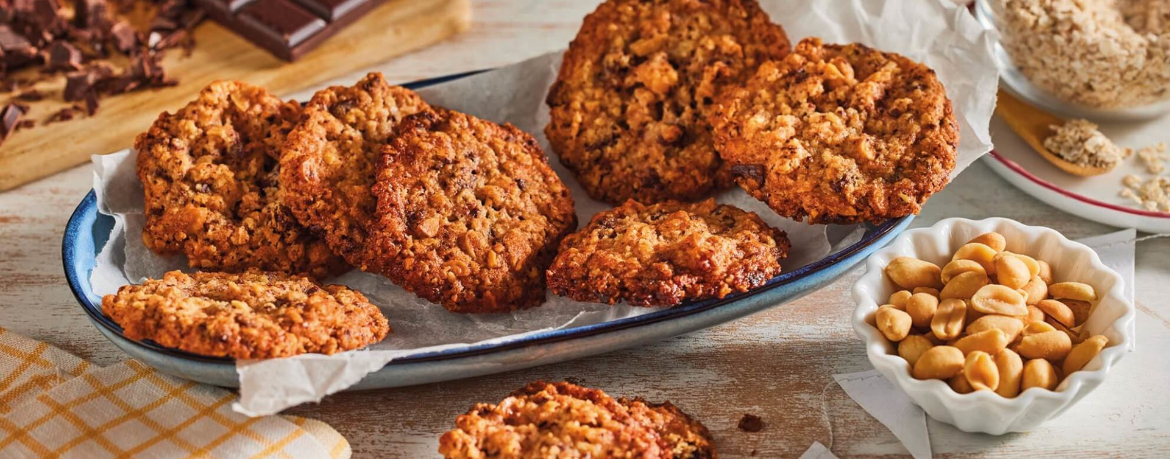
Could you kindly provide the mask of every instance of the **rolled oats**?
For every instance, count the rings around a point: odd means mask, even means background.
[[[1166,99],[1170,93],[1170,4],[1164,0],[993,0],[1002,19],[998,26],[1002,35],[1002,44],[1016,66],[1035,85],[1067,101],[1097,108],[1116,108],[1150,104]]]

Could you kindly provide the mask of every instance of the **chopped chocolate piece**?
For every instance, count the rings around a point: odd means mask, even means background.
[[[177,29],[179,26],[176,20],[161,16],[157,16],[151,21],[150,28],[153,31],[169,31]]]
[[[23,110],[15,104],[10,103],[2,109],[0,109],[0,140],[6,139],[16,129],[19,122],[25,111]]]
[[[117,50],[125,54],[131,54],[138,45],[139,40],[137,31],[125,21],[119,21],[111,26],[109,30],[110,35]]]
[[[108,22],[108,6],[106,0],[74,0],[74,26],[81,29],[89,29],[98,28]]]
[[[86,94],[85,101],[85,110],[88,116],[93,116],[97,111],[99,107],[99,101],[98,96],[96,92],[91,91]]]
[[[750,414],[744,414],[738,424],[739,429],[746,432],[758,432],[762,430],[764,426],[762,419],[758,416]]]
[[[64,70],[77,70],[81,68],[82,56],[81,52],[74,46],[63,40],[59,40],[52,43],[48,49],[46,61],[47,69],[51,71]]]
[[[35,127],[36,123],[34,120],[27,119],[22,119],[16,126],[17,131],[25,129],[29,129]]]
[[[63,93],[64,100],[69,101],[77,101],[84,100],[90,92],[96,95],[95,85],[98,79],[98,74],[91,70],[71,73],[66,76],[66,84]]]
[[[200,9],[189,9],[181,15],[179,21],[182,27],[189,30],[192,29],[206,17],[206,13]]]
[[[190,40],[190,34],[185,30],[176,30],[176,31],[166,34],[156,43],[151,47],[158,50],[174,48],[185,43]]]
[[[0,24],[0,49],[7,69],[11,69],[19,67],[32,61],[36,57],[37,49],[32,45],[28,39],[14,31],[10,26],[6,25]]]

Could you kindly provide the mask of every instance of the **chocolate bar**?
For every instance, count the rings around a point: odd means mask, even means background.
[[[386,0],[195,0],[214,20],[239,35],[284,60],[294,61]]]

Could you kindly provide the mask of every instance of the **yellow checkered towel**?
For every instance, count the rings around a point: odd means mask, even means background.
[[[115,458],[322,458],[347,459],[352,454],[348,442],[336,431],[322,422],[291,416],[273,416],[250,418],[233,412],[229,406],[238,397],[232,392],[164,375],[137,361],[131,360],[108,367],[99,367],[59,349],[0,328],[0,458],[77,458],[92,459]]]

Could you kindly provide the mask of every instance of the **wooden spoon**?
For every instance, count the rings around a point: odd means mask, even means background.
[[[1051,126],[1063,125],[1065,121],[1051,114],[1019,100],[1001,88],[998,92],[998,100],[995,112],[1002,119],[1024,140],[1038,153],[1045,159],[1067,173],[1084,177],[1100,175],[1110,171],[1111,167],[1095,167],[1080,165],[1066,160],[1049,151],[1043,144],[1044,140],[1053,133]]]

